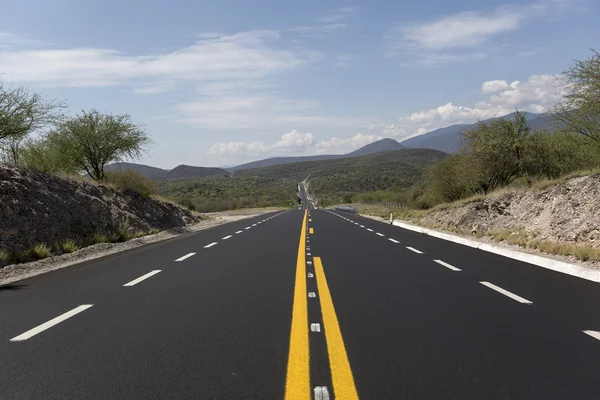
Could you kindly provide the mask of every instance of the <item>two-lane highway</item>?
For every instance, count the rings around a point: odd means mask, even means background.
[[[600,341],[592,333],[600,332],[599,285],[357,216],[313,208],[301,185],[304,209],[273,213],[233,223],[68,268],[0,288],[0,398],[13,399],[395,399],[597,399],[600,392]]]

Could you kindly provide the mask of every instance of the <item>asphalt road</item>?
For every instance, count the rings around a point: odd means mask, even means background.
[[[0,287],[0,399],[387,399],[600,399],[600,305],[600,288],[597,284],[353,215],[314,208],[302,189],[303,209],[272,213],[140,248]]]

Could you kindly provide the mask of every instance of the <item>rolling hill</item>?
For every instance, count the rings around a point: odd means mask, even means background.
[[[457,124],[442,128],[402,141],[401,143],[408,148],[422,148],[433,149],[449,153],[454,153],[460,150],[463,146],[461,139],[461,132],[474,128],[478,123],[472,124]],[[534,130],[540,129],[544,127],[550,122],[549,117],[543,114],[525,113],[530,128]],[[498,118],[514,118],[514,112],[505,116]],[[491,121],[497,118],[492,118],[482,122]]]
[[[406,188],[421,180],[425,168],[434,162],[446,156],[446,153],[428,149],[402,149],[393,151],[386,151],[360,156],[329,160],[309,161],[283,164],[238,171],[230,178],[215,176],[201,178],[157,181],[157,186],[160,194],[183,204],[192,205],[198,211],[215,211],[235,208],[274,205],[285,206],[296,199],[297,182],[309,177],[311,192],[321,197],[336,197],[340,194],[368,192],[393,188]]]
[[[367,191],[383,189],[393,186],[404,187],[411,185],[420,179],[422,170],[432,163],[444,157],[445,153],[439,151],[427,149],[401,149],[399,150],[382,152],[356,157],[352,157],[332,160],[312,161],[279,165],[240,171],[234,173],[234,178],[238,176],[254,176],[266,178],[292,180],[298,182],[308,177],[312,188],[318,187],[324,191]]]
[[[393,139],[385,138],[362,147],[348,154],[332,155],[298,156],[300,157],[274,157],[242,164],[228,169],[231,172],[256,168],[265,167],[276,165],[313,161],[320,161],[337,159],[360,156],[380,152],[396,150],[405,148],[406,147]]]
[[[197,178],[222,175],[229,176],[229,172],[223,169],[214,167],[199,167],[184,165],[180,165],[171,170],[166,170],[141,164],[129,163],[115,163],[105,166],[106,171],[127,170],[131,170],[147,177],[154,181],[174,179]]]

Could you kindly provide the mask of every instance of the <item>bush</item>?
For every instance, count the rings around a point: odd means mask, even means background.
[[[72,253],[78,250],[79,246],[73,240],[69,239],[61,244],[60,246],[61,250],[65,253]]]
[[[106,172],[102,182],[113,186],[121,191],[125,191],[130,190],[146,197],[157,193],[153,182],[145,176],[130,170],[120,171]]]
[[[43,244],[38,244],[33,247],[30,251],[31,256],[32,256],[38,259],[43,259],[49,257],[50,253],[50,249],[47,245]]]

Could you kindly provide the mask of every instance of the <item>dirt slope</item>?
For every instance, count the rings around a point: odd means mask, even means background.
[[[563,183],[539,189],[511,192],[472,202],[464,205],[435,210],[420,219],[420,224],[444,228],[450,227],[463,232],[475,232],[480,235],[484,235],[502,231],[525,232],[541,240],[577,244],[588,244],[600,249],[600,174],[568,179]]]
[[[123,231],[138,234],[184,226],[197,221],[198,217],[172,204],[145,197],[131,191],[123,193],[98,185],[44,174],[29,170],[0,166],[0,249],[7,253],[26,251],[36,244],[45,244],[54,247],[70,238],[81,244],[89,243],[93,236],[99,234],[113,236]]]

